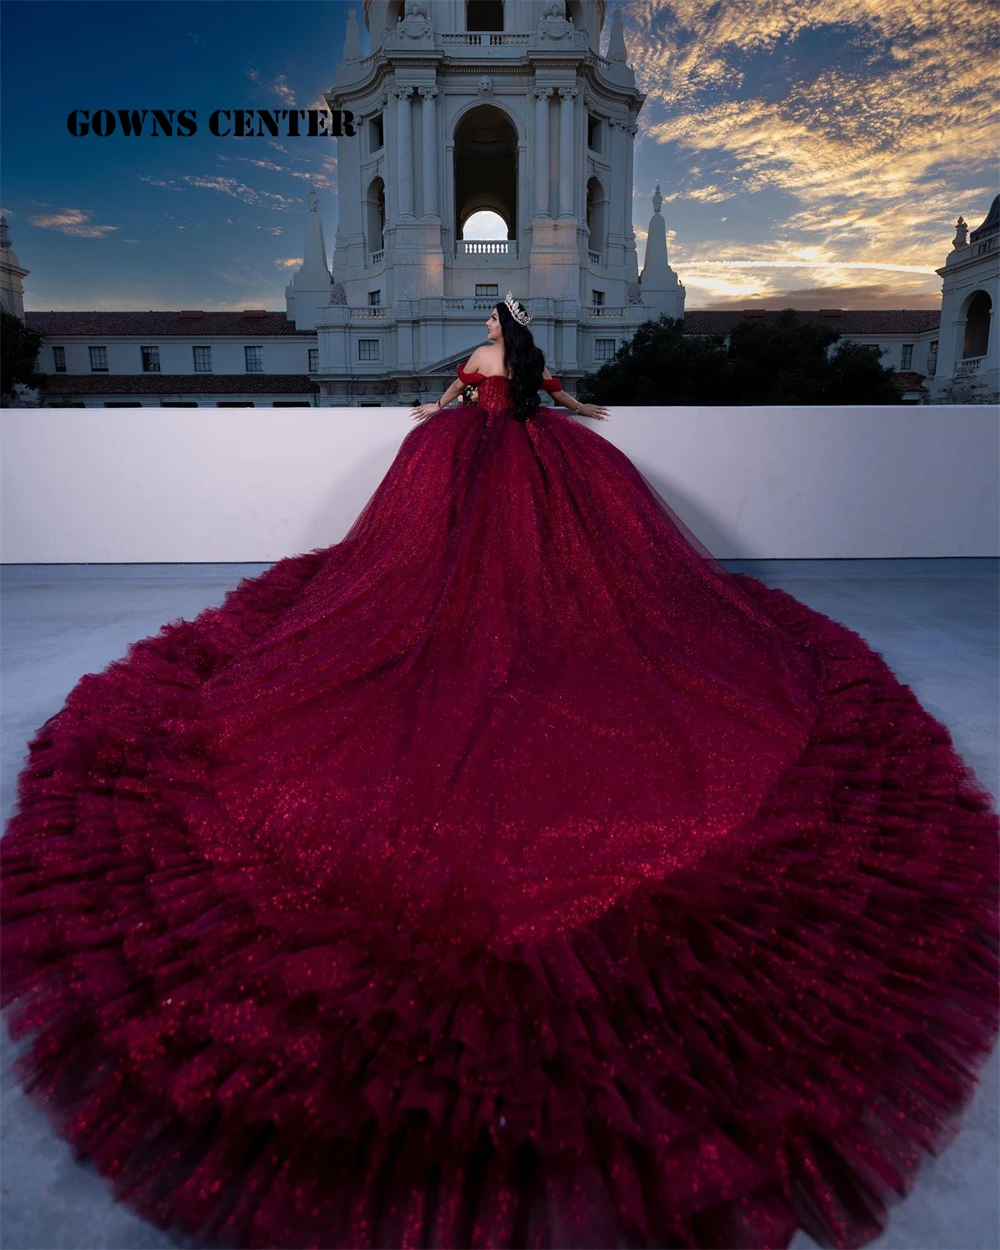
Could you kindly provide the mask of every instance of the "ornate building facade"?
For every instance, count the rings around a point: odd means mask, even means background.
[[[331,109],[353,112],[357,134],[338,138],[338,226],[330,279],[319,222],[309,224],[305,262],[286,289],[287,312],[298,328],[315,328],[319,346],[319,383],[326,403],[348,403],[377,380],[392,379],[404,400],[438,389],[440,379],[485,336],[483,324],[497,298],[510,289],[530,307],[534,337],[559,375],[571,380],[608,359],[640,322],[663,311],[683,315],[683,288],[667,265],[665,232],[660,232],[640,278],[632,219],[633,151],[637,117],[644,100],[629,66],[619,13],[615,14],[606,58],[599,51],[607,0],[404,0],[365,0],[364,19],[374,51],[363,56],[356,11],[351,10],[336,86],[325,94]],[[466,223],[486,209],[503,219],[506,239],[472,237]]]

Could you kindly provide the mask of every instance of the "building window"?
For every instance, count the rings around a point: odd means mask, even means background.
[[[494,283],[477,283],[475,287],[475,296],[487,298],[492,297],[498,297],[499,293],[498,284]]]
[[[318,372],[319,366],[319,348],[310,348],[308,351],[308,372],[313,373]]]
[[[615,353],[615,344],[616,340],[613,338],[599,338],[595,340],[595,359],[603,361],[613,360]]]
[[[135,401],[103,401],[103,407],[108,408],[129,408],[142,407],[141,402]]]
[[[216,406],[219,407],[254,407],[254,401],[217,401]]]
[[[605,292],[602,290],[593,289],[592,292],[592,302],[594,306],[603,306],[605,303]]]
[[[141,346],[142,362],[142,370],[144,373],[157,372],[161,371],[158,346]]]
[[[211,346],[193,346],[193,362],[194,372],[212,372]]]
[[[54,346],[53,351],[55,372],[60,373],[65,373],[66,369],[65,346]]]
[[[197,408],[199,404],[195,401],[161,400],[159,406],[171,408]]]
[[[384,145],[384,127],[383,114],[380,113],[369,120],[368,130],[369,152],[375,152],[381,149]]]
[[[380,407],[382,406],[381,402],[377,401],[360,401],[359,404],[360,407]]]
[[[588,113],[588,148],[597,152],[601,152],[602,148],[602,126],[601,119],[593,115]]]
[[[310,407],[314,406],[307,401],[273,401],[272,407],[276,408],[297,407]]]
[[[262,356],[262,345],[256,346],[245,346],[245,372],[264,372]]]
[[[89,346],[90,362],[90,367],[92,372],[108,372],[108,365],[107,348],[104,346]]]
[[[901,351],[901,370],[912,370],[913,344],[903,344]]]
[[[376,307],[381,306],[381,291],[379,290],[368,291],[368,300],[369,306]]]
[[[380,360],[380,340],[376,339],[360,339],[358,343],[359,352],[358,359],[368,361],[376,361]]]

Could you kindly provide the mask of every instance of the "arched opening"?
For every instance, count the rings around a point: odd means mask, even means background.
[[[455,219],[459,232],[457,242],[459,255],[477,250],[472,244],[485,241],[473,239],[465,228],[476,213],[491,212],[501,218],[506,227],[505,244],[498,240],[480,250],[516,254],[518,210],[517,199],[517,168],[518,148],[517,133],[509,117],[494,105],[481,105],[470,109],[460,120],[454,133],[454,155]]]
[[[399,21],[403,19],[405,11],[405,0],[390,0],[387,10],[386,21],[386,25],[390,30],[394,30]]]
[[[592,263],[603,264],[605,260],[609,205],[607,193],[597,176],[588,179],[586,207],[588,235],[589,258]]]
[[[461,224],[461,237],[469,239],[490,240],[505,240],[509,238],[509,228],[507,222],[498,214],[490,210],[476,210],[466,221]]]
[[[992,307],[990,296],[984,291],[978,290],[972,296],[969,302],[967,312],[962,355],[962,359],[982,357],[987,354]]]
[[[504,0],[466,0],[466,31],[471,32],[502,32],[504,28]]]
[[[365,198],[365,226],[366,252],[370,263],[377,263],[381,260],[384,246],[384,230],[386,213],[384,181],[378,175],[369,183]]]

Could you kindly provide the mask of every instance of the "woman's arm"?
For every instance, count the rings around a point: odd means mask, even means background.
[[[601,420],[606,418],[607,408],[599,405],[591,404],[582,404],[563,390],[548,393],[553,401],[585,417]],[[551,379],[552,375],[546,366],[543,370],[543,380]]]
[[[415,406],[412,411],[413,419],[421,420],[440,410],[465,389],[465,385],[461,380],[456,378],[443,394],[439,400],[426,404]]]

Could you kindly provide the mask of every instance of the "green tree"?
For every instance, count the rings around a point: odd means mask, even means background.
[[[682,321],[663,315],[640,324],[633,338],[622,345],[614,359],[581,380],[579,392],[585,401],[626,405],[723,406],[818,404],[891,404],[903,402],[890,371],[880,366],[878,348],[844,342],[831,354],[829,349],[842,334],[831,326],[802,321],[794,309],[784,309],[774,317],[746,320],[733,328],[727,345],[724,335],[684,336]]]
[[[31,329],[18,317],[4,310],[0,310],[0,403],[9,407],[16,399],[16,384],[22,384],[28,387],[44,389],[47,376],[37,370],[38,357],[43,335],[39,332]]]

